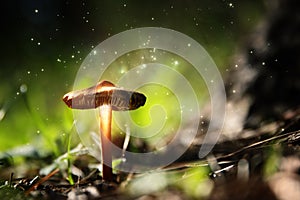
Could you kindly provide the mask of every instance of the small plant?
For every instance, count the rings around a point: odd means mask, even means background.
[[[111,132],[112,110],[119,111],[134,110],[145,104],[146,99],[145,95],[134,91],[130,91],[118,88],[112,83],[108,81],[102,81],[95,85],[86,89],[75,91],[70,92],[64,95],[63,100],[67,106],[73,109],[90,109],[99,108],[100,124],[100,132],[102,159],[102,176],[104,180],[109,181],[113,181],[112,167],[112,155],[110,145],[111,136]]]

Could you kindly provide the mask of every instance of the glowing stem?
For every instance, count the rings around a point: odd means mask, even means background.
[[[100,123],[100,134],[102,150],[102,175],[103,179],[107,181],[111,181],[113,180],[112,165],[112,156],[110,143],[111,139],[111,129],[112,111],[112,107],[109,105],[103,105],[99,107]]]

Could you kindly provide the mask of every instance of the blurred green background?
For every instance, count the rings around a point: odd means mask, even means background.
[[[226,69],[230,68],[230,60],[239,44],[243,41],[245,35],[251,32],[264,13],[265,9],[264,2],[259,0],[231,1],[190,0],[174,1],[140,1],[122,0],[106,1],[88,0],[84,1],[48,0],[14,0],[2,2],[1,21],[1,42],[2,48],[1,52],[0,89],[0,151],[4,151],[20,145],[32,145],[42,151],[53,151],[58,154],[67,150],[67,135],[76,132],[72,126],[73,120],[72,111],[65,106],[61,97],[72,88],[76,73],[83,60],[92,49],[101,42],[111,36],[126,30],[139,27],[166,27],[183,33],[198,41],[206,49],[222,72],[226,73]],[[75,138],[74,143],[79,142]]]

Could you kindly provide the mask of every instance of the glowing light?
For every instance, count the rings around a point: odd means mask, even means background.
[[[151,55],[152,60],[155,61],[156,61],[157,58],[155,56]]]
[[[96,55],[97,53],[97,51],[95,49],[93,52],[93,55]]]
[[[26,93],[27,91],[27,85],[26,84],[22,84],[20,87],[20,92],[22,93]]]
[[[128,70],[127,66],[122,66],[120,72],[122,74],[126,73]]]
[[[100,121],[101,125],[101,129],[102,135],[103,133],[105,137],[110,138],[110,130],[111,118],[111,114],[112,110],[110,105],[104,105],[99,108],[100,110],[100,114],[101,118]]]
[[[176,60],[174,62],[175,67],[176,66],[180,63]]]
[[[38,13],[39,12],[38,9],[35,9],[35,13]]]

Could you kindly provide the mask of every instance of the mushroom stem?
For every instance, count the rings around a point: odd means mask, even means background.
[[[102,161],[102,174],[103,180],[109,181],[113,181],[112,164],[111,136],[111,130],[112,110],[119,111],[134,110],[145,104],[146,99],[145,95],[134,91],[130,91],[115,87],[115,85],[108,81],[102,81],[94,86],[81,90],[73,91],[68,93],[63,96],[63,100],[67,106],[73,109],[91,109],[99,107],[100,125],[100,137],[101,141]]]
[[[100,135],[102,151],[101,150],[102,158],[102,174],[103,180],[109,181],[113,181],[112,164],[112,157],[110,141],[111,141],[111,129],[112,111],[112,107],[109,105],[103,105],[99,107],[100,125]]]

